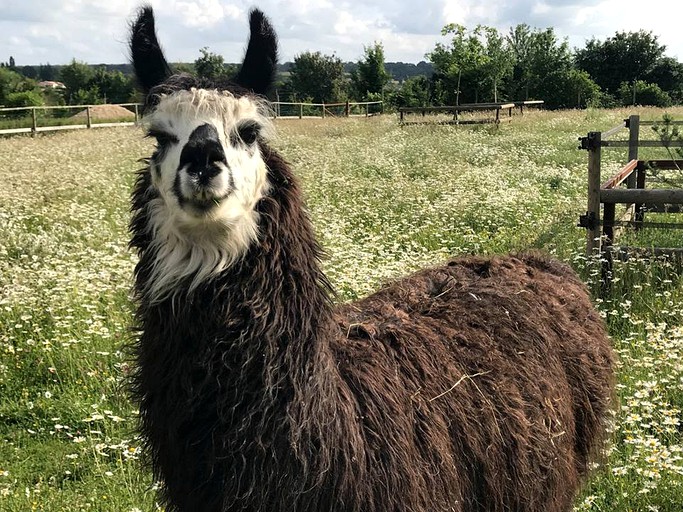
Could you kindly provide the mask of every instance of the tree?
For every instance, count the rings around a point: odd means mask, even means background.
[[[17,92],[9,93],[6,98],[5,106],[10,107],[17,107],[40,106],[44,104],[44,100],[40,93],[34,90],[29,91]]]
[[[15,70],[16,66],[14,57],[10,55],[9,60],[8,66],[11,70]]]
[[[483,27],[483,31],[485,35],[485,48],[484,52],[485,56],[483,64],[485,77],[491,83],[493,90],[493,101],[498,103],[498,87],[503,78],[511,72],[513,63],[512,56],[512,52],[508,46],[504,37],[493,27]]]
[[[559,108],[576,107],[580,91],[593,97],[595,92],[591,84],[585,81],[585,75],[575,75],[571,52],[567,40],[560,41],[552,28],[541,29],[531,29],[528,25],[520,24],[510,30],[507,40],[513,59],[513,71],[508,86],[509,96],[513,99],[528,99],[533,98],[545,100],[546,107]]]
[[[94,78],[94,73],[91,67],[84,63],[79,62],[74,59],[70,64],[62,67],[60,71],[60,77],[66,88],[65,96],[70,103],[74,102],[77,91],[85,91],[89,88],[91,80]],[[79,95],[82,99],[83,94]]]
[[[430,80],[425,76],[419,75],[411,77],[404,81],[399,90],[391,95],[391,102],[394,107],[425,107],[430,105]]]
[[[17,72],[11,70],[6,66],[0,68],[0,105],[7,105],[9,96],[16,93],[33,92],[36,88],[36,84],[34,80],[26,78]]]
[[[194,63],[171,63],[171,67],[175,72],[180,73],[185,73],[189,74],[196,75],[195,67]]]
[[[532,43],[533,35],[529,25],[523,24],[519,24],[511,29],[507,37],[507,42],[513,58],[513,66],[512,83],[518,85],[513,88],[514,94],[512,95],[518,99],[528,99],[531,79],[531,58],[533,42]]]
[[[79,89],[72,94],[71,100],[72,104],[79,105],[92,105],[99,104],[103,103],[102,99],[102,95],[97,85],[92,85],[86,88]]]
[[[460,92],[463,75],[475,72],[483,62],[485,58],[484,46],[479,38],[481,27],[477,27],[474,31],[470,32],[463,25],[453,24],[447,24],[441,31],[442,36],[452,36],[448,44],[437,43],[434,50],[425,56],[433,63],[436,79],[442,82],[446,87],[441,87],[445,97],[441,101],[451,102],[454,96],[456,106],[460,101]]]
[[[679,62],[675,59],[670,57],[663,57],[657,61],[652,70],[645,77],[646,82],[657,84],[661,89],[669,94],[674,102],[679,103],[683,102],[683,64]]]
[[[305,52],[295,57],[290,72],[289,82],[293,93],[300,99],[310,99],[314,102],[331,102],[340,101],[344,96],[344,88],[343,63],[339,57],[323,55],[319,52]]]
[[[377,94],[381,95],[384,87],[392,77],[386,70],[385,65],[383,47],[381,43],[375,42],[373,46],[364,48],[365,55],[363,60],[358,61],[357,67],[351,75],[351,81],[352,87],[356,94],[357,99],[361,100],[365,100],[369,94]]]
[[[96,69],[93,77],[88,84],[88,89],[95,87],[101,96],[105,103],[124,103],[130,101],[135,90],[133,82],[131,77],[127,77],[119,71],[108,72],[105,67],[102,66]]]
[[[50,81],[54,81],[57,75],[52,65],[48,63],[44,65],[42,64],[39,65],[38,76],[41,80]]]
[[[624,81],[617,92],[617,96],[623,105],[629,105],[633,104],[642,105],[647,105],[661,107],[666,107],[671,106],[672,102],[671,97],[656,84],[648,83],[638,79],[633,85]]]
[[[21,74],[24,76],[28,78],[34,79],[38,77],[38,74],[34,66],[28,65],[21,67]]]
[[[231,66],[226,66],[226,65],[222,56],[209,51],[208,46],[200,49],[201,56],[194,63],[194,68],[195,72],[199,77],[213,80],[225,78],[235,73],[236,69]]]
[[[574,68],[570,68],[567,74],[567,82],[566,87],[569,94],[576,98],[576,103],[565,103],[565,107],[574,106],[578,108],[584,108],[595,104],[599,102],[601,91],[600,87],[591,79],[587,72]]]
[[[663,57],[666,47],[658,43],[657,37],[650,32],[641,30],[637,32],[618,32],[612,37],[608,38],[603,42],[594,38],[588,41],[585,48],[578,50],[576,54],[576,64],[578,68],[585,70],[600,87],[613,94],[620,88],[622,82],[633,83],[637,80],[645,78],[654,68],[659,60]]]

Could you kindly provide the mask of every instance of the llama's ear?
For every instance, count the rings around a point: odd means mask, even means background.
[[[266,94],[273,84],[276,72],[277,54],[277,38],[273,28],[266,16],[258,8],[250,11],[250,36],[243,63],[234,80],[237,84],[258,94]]]
[[[143,6],[139,11],[137,19],[132,25],[131,29],[130,48],[133,65],[139,86],[146,95],[152,87],[159,84],[173,74],[165,58],[156,36],[153,10],[151,6]]]

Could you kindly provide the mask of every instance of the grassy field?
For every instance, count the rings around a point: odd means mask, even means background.
[[[135,426],[136,406],[127,400],[124,384],[131,365],[124,350],[132,312],[129,296],[134,257],[127,249],[128,196],[138,158],[150,154],[151,145],[136,128],[117,128],[0,139],[0,440],[0,511],[155,511],[155,483],[143,467]],[[584,256],[585,232],[576,227],[578,215],[585,211],[586,153],[577,149],[577,137],[591,130],[608,129],[633,111],[532,112],[499,127],[414,126],[399,128],[395,117],[278,121],[280,137],[276,144],[303,180],[309,207],[327,255],[325,267],[343,302],[367,294],[389,279],[452,255],[505,252],[539,247],[574,265],[595,290],[598,269],[587,266]],[[615,283],[610,295],[598,301],[620,355],[618,392],[620,401],[605,458],[577,501],[576,510],[680,512],[683,506],[683,290],[680,270],[670,263],[632,262],[615,267]],[[625,163],[626,150],[604,150],[605,177]],[[666,246],[683,246],[679,232],[668,232],[646,240]],[[659,119],[663,111],[639,110],[644,119]],[[683,109],[673,110],[675,117],[683,118]],[[660,149],[649,153],[666,158]]]

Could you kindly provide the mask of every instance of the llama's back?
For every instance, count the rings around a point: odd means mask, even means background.
[[[340,307],[336,312],[340,333],[334,347],[341,378],[356,399],[366,455],[359,468],[354,496],[382,506],[363,510],[426,511],[520,510],[552,512],[568,510],[579,482],[603,436],[612,390],[612,349],[603,324],[583,286],[569,267],[532,254],[518,257],[472,258],[458,259],[395,282],[363,300]]]

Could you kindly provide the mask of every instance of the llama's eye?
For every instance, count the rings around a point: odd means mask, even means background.
[[[174,143],[178,143],[179,139],[174,135],[167,132],[152,129],[148,131],[148,136],[155,138],[159,147],[164,147]]]
[[[253,144],[256,140],[259,134],[259,126],[254,123],[247,123],[240,125],[237,129],[237,135],[238,139],[249,145]]]

